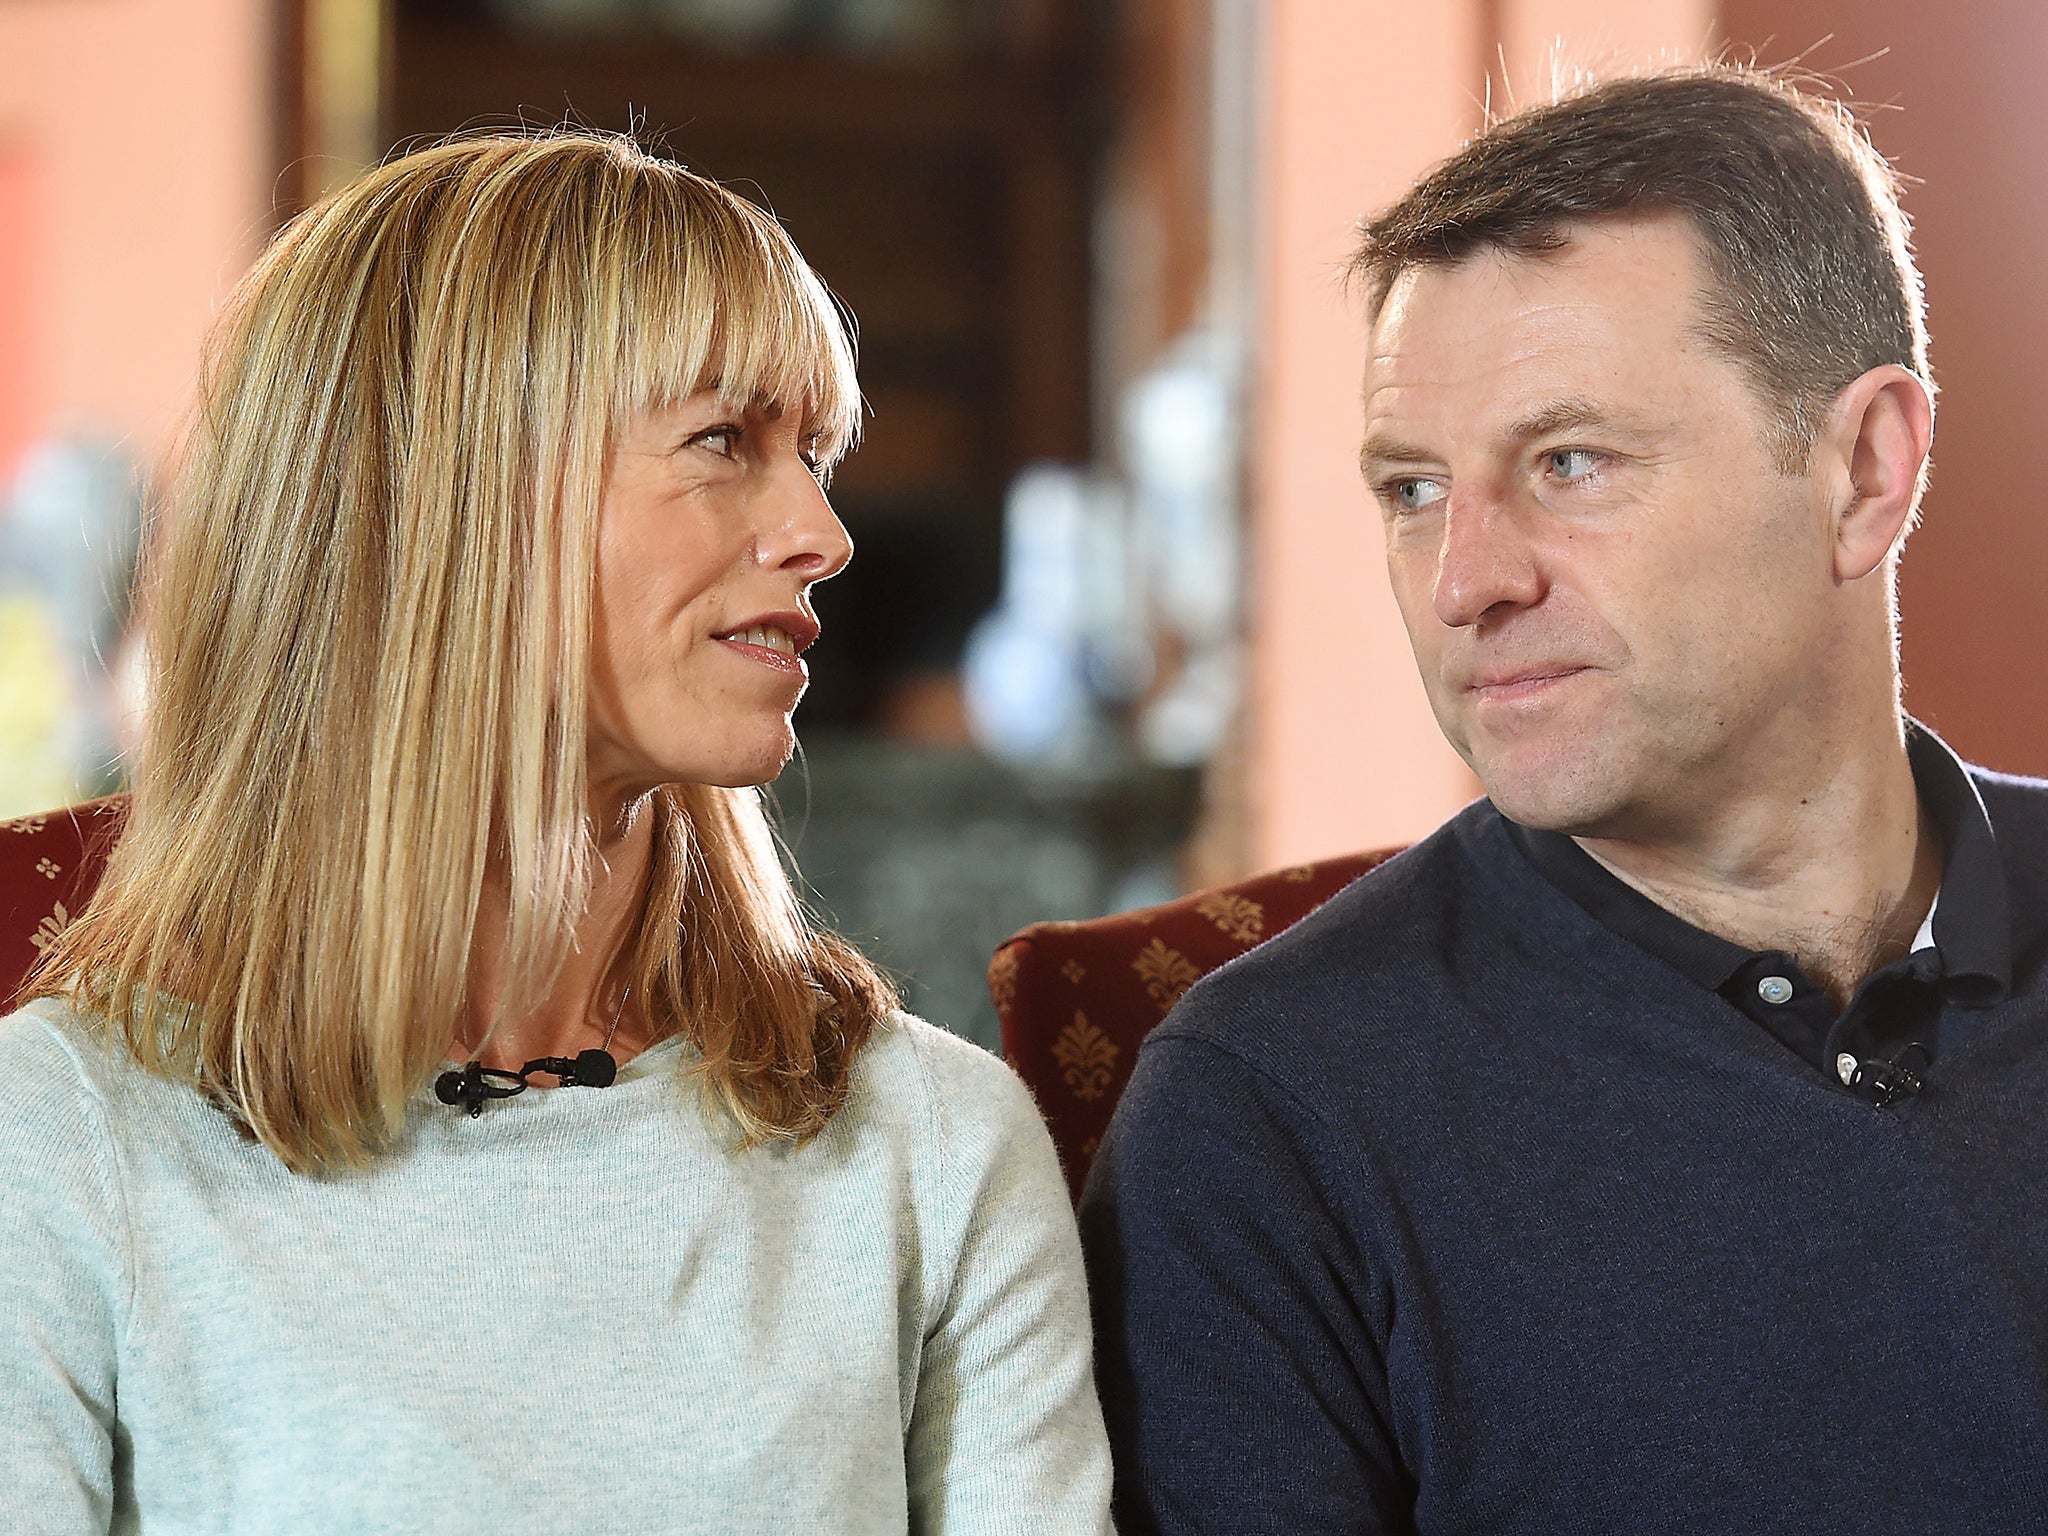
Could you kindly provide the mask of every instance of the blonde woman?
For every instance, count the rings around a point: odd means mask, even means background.
[[[821,286],[773,222],[717,186],[615,139],[563,135],[461,140],[389,163],[294,222],[241,285],[217,327],[152,580],[151,704],[129,822],[96,901],[47,958],[31,1003],[0,1026],[0,1531],[1092,1532],[1106,1528],[1107,1456],[1091,1380],[1078,1252],[1053,1154],[1024,1090],[998,1061],[902,1013],[869,963],[808,923],[779,865],[755,790],[785,765],[815,625],[807,595],[851,554],[820,483],[856,435],[857,399],[847,335]]]

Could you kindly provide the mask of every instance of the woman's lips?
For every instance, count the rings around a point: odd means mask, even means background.
[[[769,668],[783,675],[803,679],[808,679],[808,668],[801,656],[731,635],[723,635],[715,637],[720,644],[751,661]]]
[[[804,614],[780,612],[757,616],[712,638],[750,660],[792,677],[808,678],[808,670],[800,655],[819,637],[817,623]]]

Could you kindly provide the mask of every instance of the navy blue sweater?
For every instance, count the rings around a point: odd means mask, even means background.
[[[1953,1022],[1918,1094],[1879,1106],[1796,1053],[1727,1001],[1602,924],[1542,876],[1502,818],[1483,801],[1283,934],[1199,984],[1147,1043],[1092,1174],[1081,1212],[1099,1326],[1098,1372],[1117,1454],[1123,1532],[2048,1532],[2048,785],[1973,772],[1995,833],[2013,936],[2009,993]]]

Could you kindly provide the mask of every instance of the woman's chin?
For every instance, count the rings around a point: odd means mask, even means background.
[[[606,754],[610,761],[592,761],[592,782],[601,799],[636,800],[657,788],[695,784],[732,789],[767,785],[779,776],[795,753],[794,731],[787,729],[746,742],[724,743],[710,751],[701,742],[672,753],[643,749],[628,756]]]
[[[786,732],[778,737],[719,754],[711,758],[700,757],[687,764],[677,764],[678,770],[666,781],[672,783],[696,783],[725,788],[740,788],[764,785],[773,781],[783,772],[794,754],[795,740],[793,732]]]

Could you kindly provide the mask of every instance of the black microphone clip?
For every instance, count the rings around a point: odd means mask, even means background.
[[[546,1057],[529,1060],[516,1073],[485,1067],[475,1059],[459,1069],[448,1069],[435,1078],[435,1096],[444,1104],[464,1107],[472,1118],[480,1116],[486,1101],[514,1097],[530,1086],[529,1075],[539,1071],[558,1077],[558,1086],[608,1087],[615,1082],[619,1066],[608,1050],[594,1048],[582,1050],[574,1057]]]
[[[558,1057],[538,1058],[525,1064],[519,1075],[523,1080],[527,1073],[542,1071],[558,1077],[558,1086],[579,1086],[606,1087],[615,1082],[618,1068],[616,1060],[607,1050],[591,1048],[580,1051],[574,1058]]]
[[[435,1080],[435,1093],[440,1102],[451,1106],[462,1105],[472,1118],[480,1116],[485,1102],[515,1095],[527,1087],[522,1075],[484,1067],[479,1061],[472,1060],[462,1068],[444,1071]]]
[[[1925,1082],[1921,1073],[1931,1061],[1931,1054],[1921,1042],[1913,1041],[1900,1048],[1891,1058],[1860,1059],[1849,1079],[1851,1089],[1868,1092],[1877,1107],[1886,1107],[1901,1098],[1916,1096],[1924,1090]],[[1908,1058],[1917,1056],[1917,1063],[1909,1066]]]

